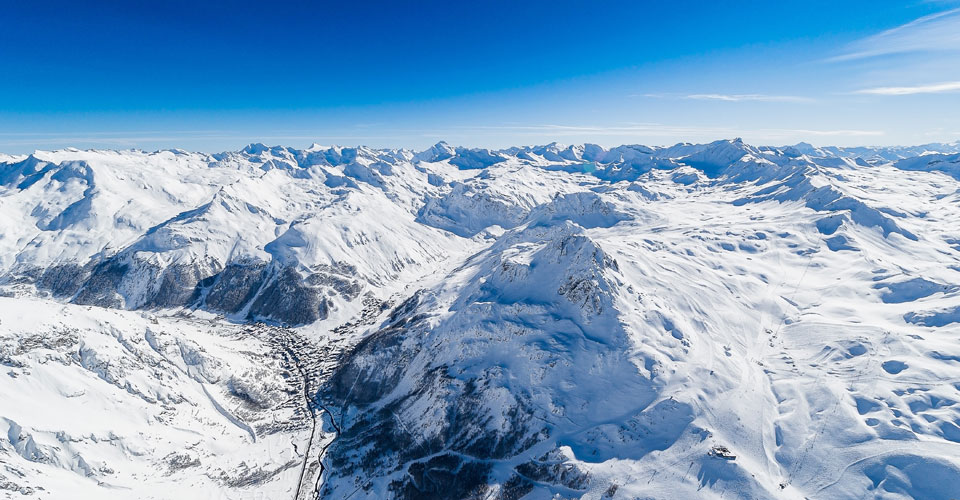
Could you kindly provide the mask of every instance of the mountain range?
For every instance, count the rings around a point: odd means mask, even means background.
[[[436,145],[424,151],[314,145],[305,149],[254,144],[233,152],[64,150],[0,159],[0,494],[41,498],[593,498],[954,498],[960,495],[960,166],[960,143],[899,147],[754,146],[737,139],[666,147],[550,144],[493,150]]]

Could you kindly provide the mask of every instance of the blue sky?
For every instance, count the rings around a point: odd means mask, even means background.
[[[509,1],[445,2],[203,2],[195,0],[152,2],[2,2],[0,39],[0,151],[14,153],[66,147],[167,148],[212,151],[237,149],[250,142],[304,146],[313,143],[422,148],[442,139],[455,144],[489,147],[551,142],[603,144],[699,142],[738,136],[759,144],[910,144],[960,140],[960,1],[621,2]]]

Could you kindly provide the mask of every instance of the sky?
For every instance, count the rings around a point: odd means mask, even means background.
[[[670,1],[433,1],[353,2],[137,1],[0,1],[0,152],[17,154],[60,148],[235,150],[253,142],[303,147],[313,143],[423,149],[440,140],[471,147],[501,147],[548,142],[664,145],[739,137],[753,144],[884,145],[960,141],[960,1]]]

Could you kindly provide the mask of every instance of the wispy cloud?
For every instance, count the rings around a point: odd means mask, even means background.
[[[748,101],[771,102],[809,102],[814,100],[806,97],[787,95],[746,94],[719,94],[711,93],[709,94],[690,94],[683,97],[687,99],[702,100],[712,100],[733,102]]]
[[[791,129],[780,129],[780,132],[787,134],[796,134],[817,136],[830,137],[854,137],[877,136],[885,135],[885,132],[877,130],[860,130],[850,129],[828,130]],[[777,129],[771,129],[771,131],[775,131]]]
[[[952,92],[956,92],[960,91],[960,81],[948,82],[911,86],[901,86],[881,87],[862,89],[854,92],[858,94],[885,95],[899,95],[928,94]]]
[[[832,61],[841,61],[912,52],[955,51],[960,51],[960,7],[922,17],[902,25],[856,41],[848,45],[843,53],[827,60]]]
[[[710,127],[681,125],[671,125],[655,123],[640,123],[608,126],[598,125],[563,125],[557,124],[474,126],[456,127],[467,136],[481,135],[485,133],[508,132],[514,135],[586,136],[629,136],[662,137],[688,137],[693,138],[716,137],[749,137],[759,140],[768,140],[793,137],[864,137],[883,136],[886,132],[879,130],[835,129],[821,130],[811,129],[769,128]],[[449,129],[446,134],[450,135]]]
[[[194,151],[234,150],[247,143],[256,142],[279,144],[321,142],[345,145],[366,144],[378,147],[418,147],[425,139],[461,141],[465,144],[510,146],[535,141],[550,141],[563,138],[577,142],[595,141],[611,145],[636,142],[667,144],[683,141],[709,141],[725,138],[741,137],[754,144],[777,144],[833,139],[837,140],[884,136],[886,132],[879,130],[779,128],[748,128],[732,126],[702,126],[698,125],[626,122],[613,124],[554,124],[518,123],[462,125],[437,128],[415,128],[372,131],[368,134],[329,134],[321,131],[285,130],[280,134],[270,135],[224,131],[196,131],[187,138],[178,131],[164,133],[119,135],[93,131],[86,134],[56,134],[0,133],[0,152],[11,148],[17,152],[27,152],[39,148],[61,149],[69,147],[101,149],[119,149],[134,148],[151,150],[175,147]],[[213,139],[216,146],[208,144]]]
[[[731,102],[742,102],[746,101],[763,102],[813,102],[814,98],[800,96],[786,95],[752,94],[733,94],[711,93],[683,94],[653,93],[647,93],[643,94],[631,94],[630,97],[642,97],[662,99],[676,99],[707,100]]]

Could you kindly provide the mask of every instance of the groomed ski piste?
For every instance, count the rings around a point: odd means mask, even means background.
[[[725,140],[667,147],[536,146],[492,151],[439,144],[425,151],[313,146],[303,149],[254,145],[235,152],[61,150],[0,158],[0,497],[49,499],[322,498],[406,498],[546,499],[551,498],[960,499],[960,143],[891,148],[763,147]]]

